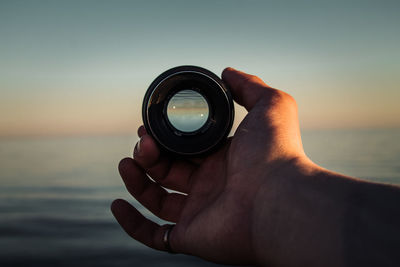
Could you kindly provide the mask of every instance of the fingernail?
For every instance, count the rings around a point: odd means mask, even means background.
[[[141,137],[138,142],[136,144],[135,149],[135,153],[133,154],[138,155],[140,152],[141,145],[142,139]]]

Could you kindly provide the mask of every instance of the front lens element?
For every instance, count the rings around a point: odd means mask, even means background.
[[[207,102],[205,98],[199,93],[193,90],[181,90],[171,97],[168,103],[167,108],[167,116],[170,123],[178,130],[184,132],[193,132],[201,128],[206,122],[208,118],[209,114],[209,107]]]

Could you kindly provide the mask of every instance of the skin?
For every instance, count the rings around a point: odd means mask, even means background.
[[[134,150],[134,158],[124,158],[119,165],[119,170],[128,191],[145,207],[160,218],[176,224],[169,235],[173,252],[195,255],[210,261],[227,264],[250,264],[267,266],[318,266],[399,265],[399,257],[396,248],[400,247],[400,236],[396,228],[400,221],[400,211],[392,204],[400,201],[400,191],[398,187],[371,183],[334,173],[317,166],[305,154],[302,145],[296,103],[293,97],[282,91],[270,87],[259,78],[227,67],[222,74],[222,78],[229,87],[236,102],[246,108],[248,113],[235,132],[218,151],[201,159],[172,159],[161,154],[153,138],[147,134],[143,126],[138,129],[140,140]],[[166,250],[162,237],[169,225],[161,226],[147,219],[125,200],[117,199],[112,204],[111,209],[118,222],[131,237],[154,249]],[[164,188],[172,189],[177,192],[168,192]]]

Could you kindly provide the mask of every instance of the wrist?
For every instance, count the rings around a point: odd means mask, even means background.
[[[295,266],[301,265],[316,266],[340,265],[342,257],[342,233],[343,215],[345,211],[345,195],[349,188],[345,178],[321,168],[305,157],[295,159],[268,175],[264,183],[259,189],[255,197],[253,214],[252,241],[258,263],[262,265],[268,264],[272,266],[276,265]]]

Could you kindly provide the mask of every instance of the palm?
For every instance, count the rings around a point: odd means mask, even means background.
[[[249,126],[247,120],[251,120],[252,114],[250,113],[238,129],[236,135],[228,140],[226,144],[215,153],[204,159],[190,177],[190,188],[187,200],[175,228],[177,240],[182,240],[180,246],[185,247],[189,253],[202,255],[206,258],[214,261],[231,262],[243,261],[242,256],[247,254],[245,250],[251,246],[249,238],[252,235],[244,230],[251,220],[252,195],[257,189],[257,185],[248,166],[252,166],[247,161],[253,151],[251,138],[245,129]],[[221,255],[225,255],[226,259],[221,259]],[[220,245],[217,249],[215,244]]]

